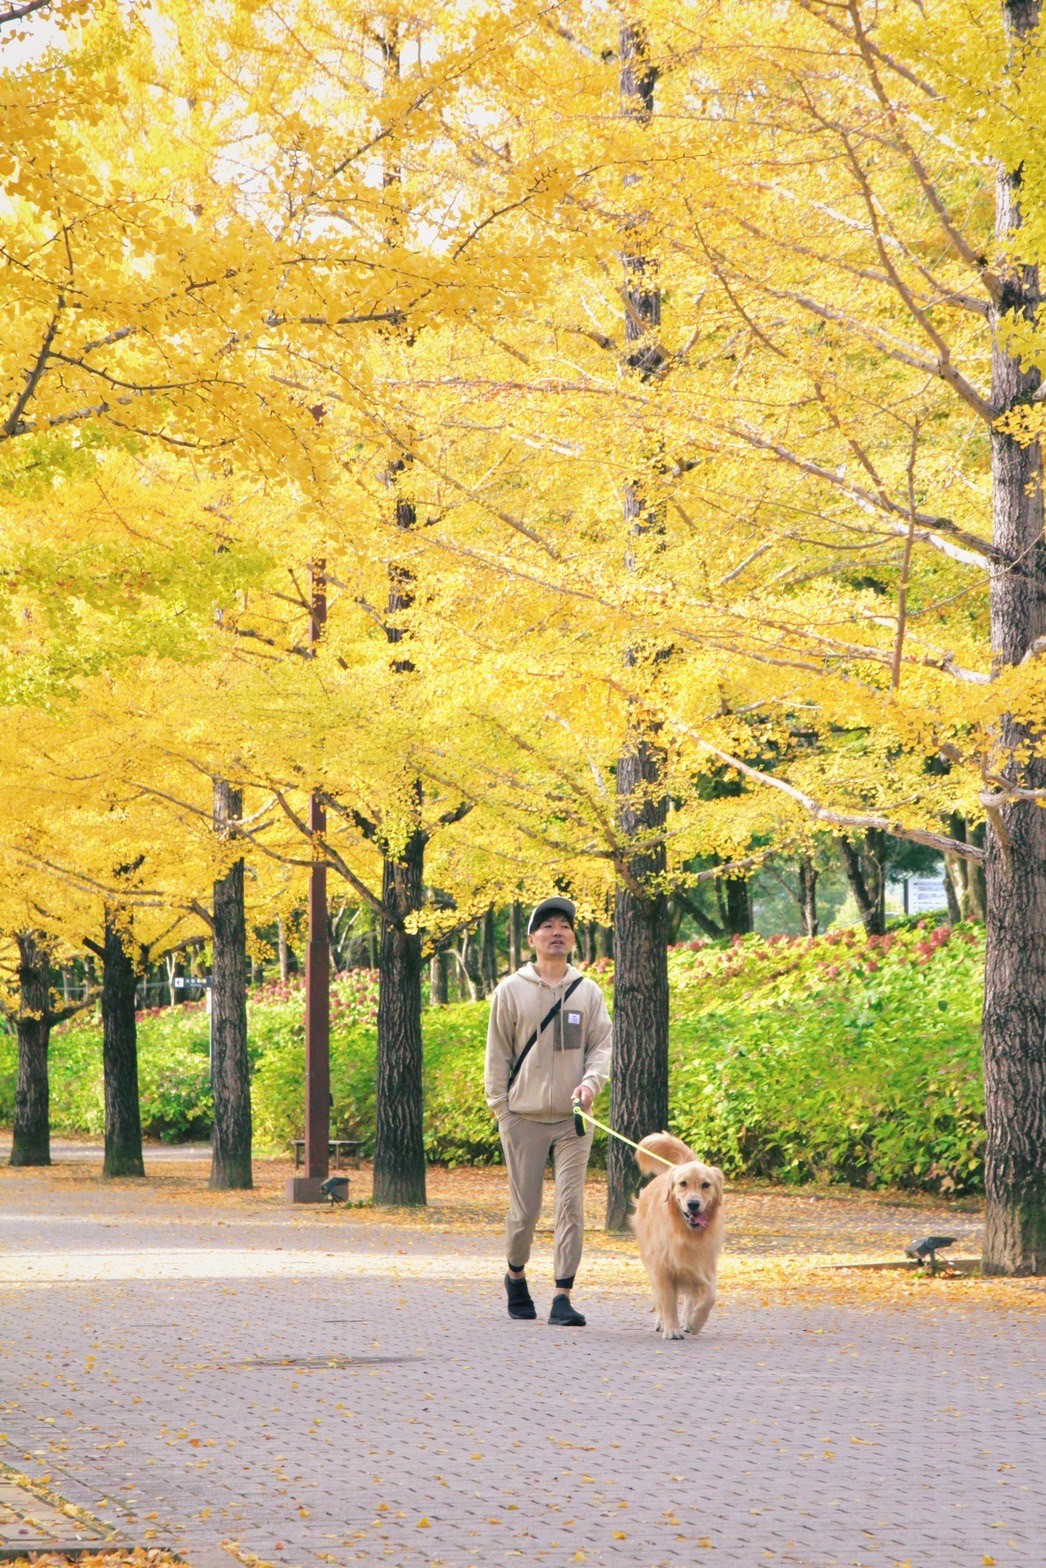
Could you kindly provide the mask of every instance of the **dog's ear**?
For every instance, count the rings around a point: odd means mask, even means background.
[[[717,1167],[709,1167],[714,1181],[715,1199],[717,1205],[722,1202],[725,1180],[723,1171]]]
[[[673,1176],[669,1175],[666,1180],[666,1187],[665,1200],[666,1204],[672,1201],[675,1188],[675,1181]]]

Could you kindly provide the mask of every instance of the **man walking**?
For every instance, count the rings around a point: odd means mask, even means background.
[[[601,990],[568,962],[574,945],[575,904],[557,895],[539,903],[530,918],[527,937],[535,959],[497,985],[492,998],[486,1050],[485,1085],[487,1102],[497,1119],[509,1180],[510,1204],[506,1222],[508,1314],[517,1320],[537,1317],[524,1272],[541,1209],[545,1166],[552,1153],[555,1185],[554,1294],[549,1323],[581,1327],[587,1319],[571,1305],[570,1294],[582,1253],[584,1182],[592,1140],[592,1126],[579,1138],[572,1115],[575,1102],[588,1111],[609,1077],[612,1027]]]

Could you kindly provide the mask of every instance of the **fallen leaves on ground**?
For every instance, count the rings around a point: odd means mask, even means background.
[[[782,1189],[738,1180],[727,1191],[727,1242],[720,1270],[722,1294],[755,1305],[831,1303],[841,1305],[1040,1309],[1046,1301],[1046,1280],[983,1278],[976,1274],[946,1272],[930,1278],[915,1270],[867,1267],[868,1262],[901,1263],[905,1245],[920,1233],[945,1228],[957,1237],[955,1254],[975,1259],[981,1244],[981,1207],[972,1199],[948,1202],[897,1192],[870,1193],[841,1187]],[[372,1167],[350,1170],[350,1206],[287,1208],[284,1183],[294,1168],[289,1161],[256,1159],[252,1191],[216,1192],[208,1188],[208,1161],[148,1162],[146,1180],[102,1181],[100,1167],[72,1161],[46,1168],[0,1168],[0,1181],[26,1181],[89,1194],[106,1193],[107,1223],[134,1222],[146,1211],[168,1223],[197,1223],[201,1208],[210,1211],[214,1221],[289,1219],[293,1231],[329,1231],[331,1241],[345,1231],[397,1228],[407,1238],[429,1237],[438,1250],[437,1235],[501,1237],[508,1184],[503,1167],[430,1168],[427,1178],[428,1206],[408,1209],[372,1208]],[[631,1236],[607,1235],[602,1229],[605,1213],[605,1176],[595,1172],[587,1183],[586,1275],[598,1288],[645,1292],[646,1283]],[[546,1183],[546,1209],[538,1229],[537,1247],[551,1243],[552,1187]],[[475,1278],[487,1278],[492,1263],[486,1249],[475,1252]]]
[[[165,1550],[138,1548],[79,1554],[74,1559],[62,1554],[34,1552],[32,1558],[22,1557],[8,1560],[7,1568],[72,1568],[74,1561],[77,1568],[184,1568],[184,1560]]]

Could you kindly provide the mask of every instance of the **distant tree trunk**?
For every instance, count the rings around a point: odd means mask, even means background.
[[[865,854],[845,835],[839,835],[837,839],[847,875],[866,934],[878,936],[884,934],[886,929],[885,909],[884,836],[881,830],[868,829],[865,836]]]
[[[442,952],[437,952],[432,954],[430,961],[430,1006],[446,1006],[448,998],[446,963],[446,955]]]
[[[988,808],[985,995],[982,1028],[987,1132],[985,1163],[986,1208],[983,1265],[985,1273],[1020,1275],[1046,1272],[1046,812],[1033,801],[1005,800],[1004,795]],[[993,653],[997,670],[1021,665],[1046,634],[1046,550],[1044,544],[1041,440],[1021,441],[995,425],[991,428],[993,543],[1002,560],[990,572],[990,610]],[[992,410],[996,420],[1016,406],[1028,406],[1041,392],[1042,376],[1036,367],[1024,369],[1018,354],[1007,347],[1006,327],[1038,321],[1042,304],[1038,265],[1015,265],[1004,258],[1000,297],[993,305]],[[999,726],[993,772],[1017,788],[1046,790],[1041,725],[1006,715]],[[996,184],[996,234],[1004,254],[1021,222],[1021,170],[998,168]],[[1022,42],[1036,32],[1041,20],[1039,0],[1008,0],[1004,13],[1008,32]]]
[[[280,976],[283,986],[288,983],[290,972],[290,956],[286,932],[286,926],[283,918],[279,917],[277,921],[278,953]]]
[[[986,911],[985,880],[984,866],[959,855],[946,854],[946,886],[949,881],[957,898],[960,919],[984,923]],[[968,842],[985,848],[985,824],[981,823],[970,829],[966,818],[957,813],[950,818],[949,831],[952,838],[964,843]]]
[[[960,857],[946,855],[943,880],[949,921],[951,925],[958,923],[962,918],[960,897],[956,890],[955,883],[949,862]]]
[[[648,1133],[666,1129],[668,1116],[668,1029],[669,1005],[666,930],[666,897],[660,892],[640,895],[622,881],[616,893],[615,924],[614,1040],[611,1087],[611,1125],[634,1143]],[[642,888],[664,874],[665,850],[662,834],[667,812],[667,800],[656,793],[664,770],[661,753],[648,740],[638,740],[618,761],[619,822],[624,837],[643,846],[628,859],[629,876]],[[632,1198],[640,1182],[633,1152],[615,1139],[608,1145],[608,1199],[606,1229],[616,1233],[627,1229]]]
[[[614,932],[612,926],[597,925],[597,957],[613,960],[614,955]]]
[[[725,885],[726,917],[727,932],[732,935],[746,935],[753,931],[753,913],[749,881],[744,878],[731,877],[722,879]]]
[[[818,873],[810,855],[801,855],[798,864],[799,890],[799,900],[804,936],[816,937],[819,925],[816,898],[816,889]]]
[[[457,956],[461,974],[465,977],[471,1001],[479,1001],[483,994],[483,974],[477,942],[473,933],[466,933],[463,938],[461,948]]]
[[[490,996],[498,983],[498,961],[496,937],[496,918],[494,910],[490,908],[484,917],[481,928],[481,965],[484,995]]]
[[[508,941],[508,969],[510,975],[516,973],[522,964],[522,951],[523,911],[518,901],[512,901],[509,912]]]
[[[240,857],[213,886],[213,963],[211,997],[211,1071],[214,1108],[210,1186],[215,1189],[252,1188],[252,1129],[247,1032],[247,971],[244,890],[244,861]],[[222,780],[214,781],[214,824],[219,837],[228,837],[229,823],[242,816],[242,792]]]
[[[15,1166],[46,1166],[51,1165],[49,1107],[48,1053],[51,1016],[49,1009],[50,977],[50,953],[38,933],[17,933],[15,939],[18,951],[19,1007],[16,1023],[18,1043],[18,1072],[10,1165]]]
[[[423,1132],[422,1045],[421,1013],[422,939],[419,933],[405,929],[405,921],[423,907],[424,836],[421,830],[421,786],[415,782],[416,823],[399,860],[384,859],[382,902],[389,915],[382,923],[379,997],[373,1202],[384,1205],[418,1206],[426,1204],[426,1173]]]
[[[169,953],[165,959],[165,967],[169,1002],[169,1006],[173,1008],[175,1004],[175,981],[178,961],[176,953]]]
[[[136,977],[134,963],[127,949],[113,911],[107,909],[102,950],[102,989],[103,1065],[105,1112],[105,1146],[103,1176],[108,1177],[144,1177],[139,1089],[136,1023]]]

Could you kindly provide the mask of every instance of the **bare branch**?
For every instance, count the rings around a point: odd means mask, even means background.
[[[2,427],[2,436],[8,439],[22,433],[22,416],[35,391],[44,371],[58,327],[65,301],[59,297],[58,304],[44,335],[40,350],[33,366],[26,374],[25,384]]]
[[[23,0],[23,3],[13,5],[4,11],[0,12],[0,26],[19,21],[51,4],[53,0]]]
[[[942,853],[954,854],[979,863],[986,860],[986,850],[946,835],[919,828],[909,828],[882,815],[841,813],[825,807],[792,784],[755,768],[711,743],[682,721],[669,721],[672,727],[753,781],[783,792],[804,808],[814,820],[836,828],[851,829],[878,829],[892,836],[926,845]]]

